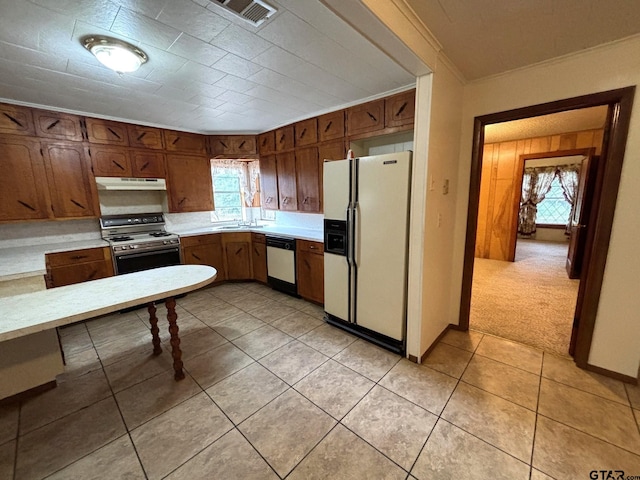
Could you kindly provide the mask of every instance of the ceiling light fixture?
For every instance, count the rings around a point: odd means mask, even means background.
[[[118,73],[128,73],[136,71],[141,65],[148,61],[148,57],[145,52],[133,45],[118,39],[106,36],[90,35],[81,39],[83,46],[93,54],[102,64]]]

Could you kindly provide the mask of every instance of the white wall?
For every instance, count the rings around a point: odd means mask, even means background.
[[[452,288],[457,294],[452,297],[451,309],[459,309],[468,199],[474,117],[491,113],[640,84],[640,35],[626,40],[581,53],[468,84],[464,90],[464,102],[457,196],[456,223],[455,227]],[[640,216],[637,212],[640,197],[640,92],[636,92],[604,278],[589,360],[592,365],[633,377],[637,377],[640,360],[640,328],[637,317],[640,307],[637,274],[640,269],[640,259],[636,244],[640,234]]]

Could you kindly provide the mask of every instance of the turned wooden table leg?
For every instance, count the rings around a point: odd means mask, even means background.
[[[153,353],[154,355],[158,355],[162,353],[161,342],[159,335],[158,320],[156,313],[156,308],[153,302],[148,305],[149,319],[151,327],[150,331],[152,335]]]
[[[182,353],[180,349],[179,329],[177,325],[177,315],[175,311],[175,307],[176,303],[174,298],[168,298],[165,302],[167,309],[167,317],[169,324],[169,331],[171,338],[170,342],[172,347],[172,356],[174,360],[173,364],[175,373],[174,376],[175,380],[180,380],[186,378],[183,370]]]

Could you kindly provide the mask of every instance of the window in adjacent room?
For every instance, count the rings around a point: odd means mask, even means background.
[[[537,206],[536,224],[549,225],[560,225],[565,226],[568,221],[572,206],[566,199],[558,176],[556,175],[551,184],[551,188],[544,198]]]
[[[214,159],[211,162],[211,169],[215,210],[212,215],[212,221],[251,221],[251,215],[247,208],[260,207],[259,178],[259,169],[257,161]]]

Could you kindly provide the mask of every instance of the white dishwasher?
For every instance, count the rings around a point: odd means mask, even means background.
[[[293,295],[297,295],[296,268],[296,240],[291,238],[266,235],[267,257],[267,276],[268,284],[275,289]]]

